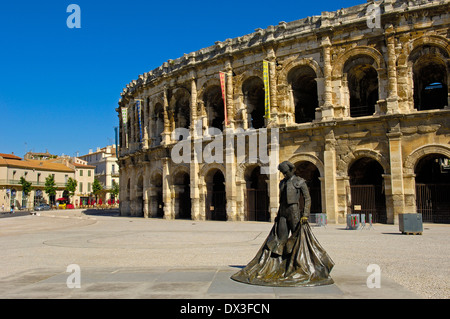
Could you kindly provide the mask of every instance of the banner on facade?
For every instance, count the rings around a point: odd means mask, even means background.
[[[227,127],[228,123],[227,112],[226,100],[225,83],[225,73],[223,72],[219,72],[220,76],[220,83],[221,87],[222,95],[224,106],[224,114],[225,124]]]
[[[270,99],[269,80],[269,62],[265,60],[263,62],[263,77],[265,93],[265,115],[266,119],[270,119]]]
[[[142,142],[142,133],[141,116],[141,101],[143,100],[137,99],[136,100],[136,104],[138,115],[139,127],[139,131],[140,135],[139,136],[140,140],[138,141]]]
[[[124,125],[126,129],[127,119],[127,109],[126,107],[122,107],[121,109],[122,113],[122,120],[124,124]]]

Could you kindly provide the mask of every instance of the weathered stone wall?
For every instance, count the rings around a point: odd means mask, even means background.
[[[450,1],[406,1],[384,0],[377,3],[381,14],[379,27],[370,28],[367,18],[372,2],[287,23],[283,22],[241,37],[227,40],[167,62],[158,68],[142,75],[125,88],[119,101],[120,141],[121,214],[128,215],[161,216],[163,210],[165,219],[180,218],[184,205],[191,205],[191,219],[211,219],[209,208],[214,172],[220,171],[225,178],[226,212],[228,220],[248,220],[248,205],[249,173],[258,163],[214,163],[196,162],[176,164],[170,156],[177,139],[171,132],[180,127],[188,128],[192,137],[204,138],[196,144],[205,147],[212,141],[204,137],[208,127],[214,126],[221,130],[248,130],[253,123],[264,129],[279,129],[279,161],[289,160],[294,163],[312,163],[320,173],[321,208],[331,222],[345,222],[345,215],[352,212],[349,169],[360,158],[374,159],[382,168],[383,190],[386,200],[386,222],[395,224],[399,213],[416,211],[414,167],[425,154],[450,155],[450,112],[448,101],[450,47],[449,42]],[[270,119],[259,117],[263,74],[263,60],[269,61]],[[277,214],[279,173],[266,176],[268,210],[272,220]],[[445,102],[441,94],[436,105],[425,106],[426,96],[417,88],[425,86],[425,80],[442,82]],[[222,98],[220,90],[219,72],[224,72],[226,77],[225,96],[229,123],[221,126]],[[187,191],[182,176],[189,176],[189,204],[183,196]],[[141,99],[141,124],[137,111],[136,99]],[[128,108],[127,124],[122,119],[122,108]],[[194,123],[202,123],[197,131]],[[140,141],[140,129],[144,137]]]

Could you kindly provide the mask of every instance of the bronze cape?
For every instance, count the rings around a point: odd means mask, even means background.
[[[308,223],[302,224],[299,223],[297,229],[288,240],[285,245],[283,255],[279,255],[271,251],[268,244],[276,233],[277,225],[275,223],[268,237],[252,261],[249,262],[247,266],[232,276],[233,280],[249,284],[268,286],[313,286],[333,284],[333,280],[329,275],[334,265],[334,263],[322,247],[314,236]]]

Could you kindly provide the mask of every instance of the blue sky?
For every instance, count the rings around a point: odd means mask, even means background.
[[[249,34],[256,29],[276,25],[281,21],[289,22],[326,11],[333,11],[362,3],[366,0],[261,1],[149,1],[139,0],[119,1],[49,0],[3,1],[0,8],[0,153],[12,153],[22,157],[27,151],[43,152],[47,150],[53,154],[82,155],[93,149],[114,143],[114,127],[118,125],[118,118],[115,110],[123,88],[141,74],[160,66],[163,62],[212,45],[216,42]],[[65,11],[69,4],[77,4],[81,9],[81,29],[69,29],[65,22],[70,14]]]

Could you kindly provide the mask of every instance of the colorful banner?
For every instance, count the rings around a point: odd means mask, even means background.
[[[223,72],[219,72],[220,76],[220,81],[222,93],[222,96],[224,104],[224,112],[225,126],[228,126],[227,110],[226,103],[226,99],[225,82],[225,73]]]
[[[263,77],[265,92],[265,115],[266,119],[270,119],[270,99],[269,80],[269,66],[268,68],[269,62],[264,60],[263,63]]]
[[[136,104],[138,113],[139,129],[140,135],[139,134],[140,138],[140,142],[142,142],[142,133],[141,116],[141,101],[143,100],[138,100],[140,99],[136,100]]]
[[[126,129],[127,119],[127,109],[126,107],[122,107],[121,112],[122,110],[122,120],[125,127]]]

